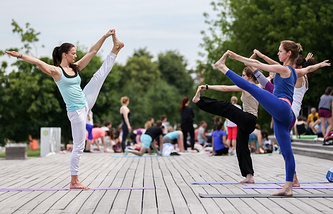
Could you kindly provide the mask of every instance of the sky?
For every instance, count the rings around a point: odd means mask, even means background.
[[[117,37],[124,42],[125,46],[118,55],[117,62],[124,65],[129,57],[133,55],[134,51],[145,47],[153,56],[155,61],[158,54],[170,50],[177,51],[188,61],[188,69],[194,69],[196,64],[196,60],[200,59],[198,52],[203,51],[198,45],[203,41],[200,31],[205,30],[210,26],[204,23],[205,20],[203,14],[205,12],[212,13],[212,7],[209,0],[170,0],[166,1],[156,0],[86,0],[58,0],[54,1],[44,0],[23,0],[7,1],[1,0],[0,15],[0,50],[4,50],[12,47],[23,47],[19,35],[13,33],[11,23],[13,18],[23,29],[27,21],[35,31],[40,32],[39,40],[36,44],[36,50],[32,52],[38,57],[52,57],[53,48],[60,45],[64,42],[70,42],[77,46],[89,48],[93,45],[110,29],[116,29]],[[99,55],[104,59],[112,47],[112,40],[108,39],[101,48]],[[5,56],[1,56],[0,61],[8,61],[13,60]]]

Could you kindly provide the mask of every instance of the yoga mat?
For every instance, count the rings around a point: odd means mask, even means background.
[[[263,182],[247,183],[230,182],[191,182],[191,184],[197,184],[201,185],[206,184],[206,185],[211,184],[244,184],[242,185],[247,184],[252,184],[250,185],[259,184],[283,184],[286,182],[284,181],[265,181]],[[301,181],[298,183],[302,184],[306,184],[323,183],[330,183],[327,181]]]
[[[108,188],[97,188],[83,189],[79,189],[61,188],[0,188],[0,192],[15,191],[60,191],[77,190],[151,190],[155,188],[153,187],[110,187]]]
[[[243,186],[243,189],[282,189],[282,187],[280,186]],[[300,187],[293,187],[293,189],[333,189],[333,186],[302,186]]]
[[[333,198],[333,194],[295,194],[292,196],[272,196],[268,194],[200,194],[198,195],[202,198]]]
[[[120,155],[122,156],[113,156],[111,157],[119,158],[130,157],[128,158],[141,157],[158,157],[158,155],[145,155],[141,156],[135,155],[130,155],[126,156]]]

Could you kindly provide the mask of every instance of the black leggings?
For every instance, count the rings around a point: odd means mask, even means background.
[[[123,123],[122,128],[123,133],[122,140],[121,144],[123,152],[125,152],[126,144],[126,142],[129,132],[128,128],[126,124],[124,124]]]
[[[181,128],[183,135],[184,148],[186,151],[188,147],[187,142],[187,138],[189,132],[190,136],[191,149],[194,150],[195,138],[193,124],[181,124]]]
[[[221,116],[227,118],[238,125],[237,126],[236,151],[240,169],[242,176],[246,177],[247,174],[254,174],[251,156],[250,157],[250,152],[248,146],[249,135],[254,131],[257,119],[257,117],[247,112],[242,111],[242,110],[230,103],[226,101],[220,101],[206,97],[200,97],[200,101],[195,104],[201,109],[212,114]]]

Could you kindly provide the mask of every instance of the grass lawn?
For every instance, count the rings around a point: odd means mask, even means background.
[[[27,156],[30,157],[40,157],[40,149],[35,150],[31,150],[27,148]],[[0,154],[0,158],[5,158],[5,152],[1,153]]]

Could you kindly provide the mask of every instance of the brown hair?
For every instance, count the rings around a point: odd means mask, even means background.
[[[121,103],[124,104],[128,101],[129,101],[129,98],[126,96],[122,97],[121,98]]]
[[[245,67],[243,70],[244,73],[245,71],[246,76],[252,79],[253,79],[254,82],[257,80],[253,73],[249,67]]]
[[[296,62],[296,68],[299,68],[301,65],[303,69],[304,68],[308,66],[313,65],[317,63],[316,59],[314,58],[313,57],[307,60],[301,55],[299,55],[298,58],[297,57],[295,64]]]
[[[160,120],[159,119],[156,123],[157,128],[158,127],[161,127],[162,125],[162,121]]]
[[[328,95],[332,93],[332,87],[327,87],[325,91],[325,94]]]
[[[58,46],[54,48],[52,55],[53,59],[53,63],[55,66],[59,66],[62,60],[62,54],[65,53],[67,54],[70,50],[71,48],[76,47],[73,44],[69,43],[64,43],[60,46]],[[80,69],[79,68],[76,64],[70,63],[69,66],[71,68],[77,73],[77,72],[80,73]]]
[[[232,96],[231,98],[231,102],[232,104],[236,104],[238,102],[238,98],[236,96]]]
[[[281,41],[281,44],[284,50],[289,51],[291,51],[290,60],[294,63],[297,58],[298,58],[299,54],[299,52],[301,52],[303,50],[301,45],[299,44],[301,43],[295,43],[294,41],[288,40],[283,40],[285,41]]]
[[[189,101],[188,97],[184,97],[182,100],[180,108],[181,108],[181,110],[182,112],[185,108],[185,104]]]

